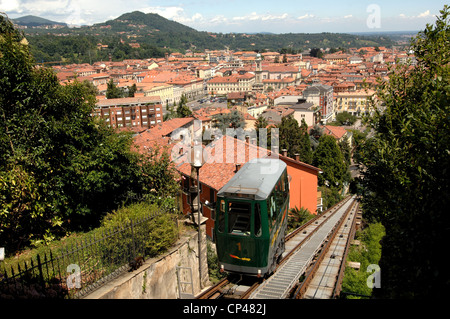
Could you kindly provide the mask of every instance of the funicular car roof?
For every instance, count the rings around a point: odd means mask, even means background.
[[[282,161],[276,158],[257,158],[245,163],[242,167],[222,188],[217,195],[221,197],[241,197],[250,198],[256,200],[265,200],[269,196],[273,189],[273,188],[286,168],[286,164]]]

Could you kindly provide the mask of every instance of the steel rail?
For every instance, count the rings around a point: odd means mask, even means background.
[[[337,223],[328,237],[325,244],[317,257],[317,259],[314,263],[303,281],[298,287],[293,295],[293,298],[300,299],[304,297],[307,291],[310,287],[313,280],[319,269],[322,265],[322,263],[329,250],[332,246],[336,244],[335,240],[338,233],[342,233],[343,227],[346,220],[353,212],[353,222],[355,219],[356,213],[356,209],[359,205],[354,200],[342,216],[338,223]],[[315,294],[319,291],[321,286],[319,284],[316,290]],[[335,287],[337,282],[335,282],[333,289]],[[340,237],[336,239],[340,241]],[[329,267],[325,264],[325,268]],[[324,279],[320,276],[320,280]],[[347,226],[347,224],[344,225]]]
[[[337,210],[350,200],[351,196],[347,196],[346,198],[339,202],[334,205],[321,214],[315,217],[299,227],[290,233],[286,235],[286,243],[293,239],[302,232],[305,233],[307,228],[310,226],[315,226],[305,237],[285,254],[276,268],[275,271],[288,260],[296,250],[297,250],[307,242],[314,233],[319,229],[323,222],[324,222],[334,214],[335,214]],[[249,288],[249,290],[244,293],[241,298],[244,299],[248,299],[253,293],[264,281],[260,282],[257,282]],[[318,220],[321,220],[321,223],[319,224]],[[327,219],[322,219],[325,217]]]
[[[282,259],[276,268],[274,273],[299,249],[312,237],[323,224],[327,221],[344,205],[350,201],[351,196],[347,196],[346,198],[325,211],[321,214],[310,220],[290,233],[286,235],[286,244],[297,236],[305,233],[309,233],[292,248],[284,254]],[[219,299],[222,295],[222,289],[230,283],[229,279],[225,278],[212,286],[197,296],[196,299],[206,299],[217,298],[217,295],[220,293]],[[258,288],[265,280],[261,282],[256,282],[245,292],[241,296],[242,299],[248,299]],[[307,228],[311,226],[314,228],[310,229]]]
[[[264,282],[260,286],[256,291],[251,294],[250,299],[282,299],[287,298],[291,290],[297,283],[299,279],[313,261],[314,257],[321,248],[331,232],[335,229],[336,224],[340,221],[345,214],[348,208],[352,206],[354,200],[346,200],[344,204],[335,209],[335,213],[330,216],[323,222],[300,248],[295,250],[289,256],[286,262],[280,265],[276,272]]]
[[[217,293],[221,293],[221,289],[230,283],[228,279],[227,278],[223,278],[223,279],[203,292],[198,295],[197,295],[195,299],[217,299]]]
[[[294,239],[295,236],[302,232],[305,233],[307,227],[311,225],[315,226],[298,244],[285,254],[277,267],[278,268],[290,258],[290,256],[308,241],[311,237],[311,236],[315,234],[326,221],[330,218],[344,205],[350,200],[351,196],[349,196],[338,203],[334,205],[329,209],[324,212],[323,214],[319,215],[308,222],[294,231],[295,232],[294,236],[289,236],[289,239],[286,239],[286,243],[289,240]],[[321,223],[319,224],[319,219],[322,219]]]
[[[356,224],[359,212],[359,203],[357,203],[356,211],[352,223],[350,230],[349,236],[348,236],[345,248],[339,268],[335,286],[333,290],[332,297],[333,299],[338,297],[339,296],[341,291],[345,268],[346,268],[346,263],[349,249],[351,245],[351,243],[355,236],[356,230]]]

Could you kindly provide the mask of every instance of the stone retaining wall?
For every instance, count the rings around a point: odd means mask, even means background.
[[[194,295],[198,294],[209,282],[207,259],[207,254],[205,230],[205,226],[202,226],[202,241],[201,245],[202,273],[202,287],[200,287],[199,281],[198,240],[198,233],[194,231],[186,232],[166,254],[146,261],[140,268],[132,272],[128,272],[97,289],[83,299],[175,299],[179,298],[180,294],[178,287],[177,267],[186,267],[191,269],[192,277],[192,281],[190,278],[190,271],[183,268],[179,273],[181,282],[193,282]],[[190,294],[192,291],[191,285],[183,284],[181,289]]]

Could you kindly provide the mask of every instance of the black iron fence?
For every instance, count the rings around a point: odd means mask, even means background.
[[[143,218],[133,221],[129,221],[118,227],[111,227],[107,229],[96,231],[67,245],[36,255],[25,261],[12,265],[0,267],[0,299],[33,298],[79,298],[94,290],[104,283],[131,269],[139,266],[140,259],[156,255],[177,239],[178,235],[176,216],[162,212],[156,212]],[[171,227],[161,227],[161,218],[165,218],[170,220]]]

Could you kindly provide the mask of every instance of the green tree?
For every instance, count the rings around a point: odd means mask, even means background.
[[[313,154],[311,146],[310,137],[308,133],[308,126],[303,118],[302,121],[300,128],[300,134],[301,134],[299,147],[300,161],[302,161],[308,164],[311,164],[313,159]]]
[[[244,129],[246,124],[243,116],[239,111],[235,110],[227,114],[221,114],[215,115],[213,116],[214,124],[213,122],[213,127],[218,128],[224,133],[222,134],[226,134],[226,129],[228,128],[233,129],[237,129],[241,128]]]
[[[258,130],[261,128],[267,128],[268,124],[269,126],[267,119],[265,118],[261,115],[260,114],[255,122],[255,129]]]
[[[289,157],[294,158],[295,154],[299,153],[301,137],[301,134],[298,121],[291,115],[286,117],[283,117],[281,123],[277,126],[279,130],[279,143],[280,153],[284,149],[286,149]]]
[[[271,129],[267,129],[268,123],[267,119],[266,119],[261,115],[260,114],[255,122],[254,127],[256,131],[257,141],[257,145],[264,145],[271,146],[266,143],[270,140],[269,134],[270,130]],[[260,136],[260,132],[259,131],[260,129],[264,129],[266,130],[266,134]],[[265,138],[264,139],[260,141],[261,138]],[[269,149],[271,148],[269,147],[268,147]]]
[[[320,126],[317,124],[310,129],[310,130],[309,134],[316,139],[319,140],[322,135],[323,135],[324,129]]]
[[[127,89],[128,87],[128,97],[134,97],[137,90],[137,87],[135,82],[132,86],[128,86]]]
[[[310,56],[314,57],[321,58],[323,57],[323,53],[321,49],[319,48],[312,48],[310,52]]]
[[[99,95],[99,92],[97,87],[91,82],[87,80],[85,80],[81,83],[87,88],[87,94],[95,96]]]
[[[177,117],[181,118],[188,117],[192,116],[192,112],[187,105],[187,97],[183,94],[178,104],[178,106],[176,110]]]
[[[310,164],[312,161],[312,154],[310,141],[308,132],[307,131],[307,125],[303,120],[300,128],[298,121],[292,116],[282,117],[282,122],[278,126],[279,130],[280,150],[286,149],[289,157],[294,158],[296,154],[300,154],[300,160]]]
[[[344,158],[345,162],[347,166],[350,166],[351,162],[351,150],[349,144],[347,140],[343,140],[337,143],[341,152]]]
[[[119,98],[123,98],[124,97],[124,93],[122,89],[115,85],[115,84],[111,78],[110,80],[107,84],[106,98],[109,99]]]
[[[339,113],[336,116],[336,122],[340,123],[338,124],[341,125],[353,125],[356,120],[356,116],[353,115],[346,111]]]
[[[441,298],[448,295],[450,284],[447,263],[442,254],[447,248],[450,221],[448,211],[450,204],[449,188],[450,174],[450,116],[450,46],[449,7],[445,5],[434,25],[429,25],[412,41],[412,48],[418,63],[414,68],[408,66],[398,66],[391,75],[388,81],[381,83],[377,93],[380,100],[384,102],[385,108],[376,112],[370,123],[375,132],[374,137],[366,141],[361,152],[364,169],[362,183],[364,188],[363,197],[363,205],[366,217],[382,223],[386,229],[386,235],[383,239],[380,266],[382,270],[382,287],[376,290],[377,295],[386,298]]]
[[[132,135],[128,133],[117,133],[102,120],[91,116],[96,100],[90,87],[77,81],[62,87],[53,71],[46,68],[36,68],[23,34],[18,31],[8,19],[0,16],[0,205],[0,240],[11,254],[31,243],[47,242],[68,231],[95,227],[105,213],[120,206],[122,202],[143,198],[152,188],[161,191],[160,196],[170,197],[165,189],[171,185],[172,175],[166,179],[169,169],[162,164],[156,167],[155,163],[132,151]],[[157,180],[164,181],[164,185],[157,184]]]
[[[344,157],[334,137],[327,135],[323,135],[319,140],[319,144],[313,156],[313,165],[320,168],[324,173],[319,175],[319,185],[324,185],[332,187],[337,187],[341,188],[344,181],[349,181],[348,170],[348,166],[346,165]]]

